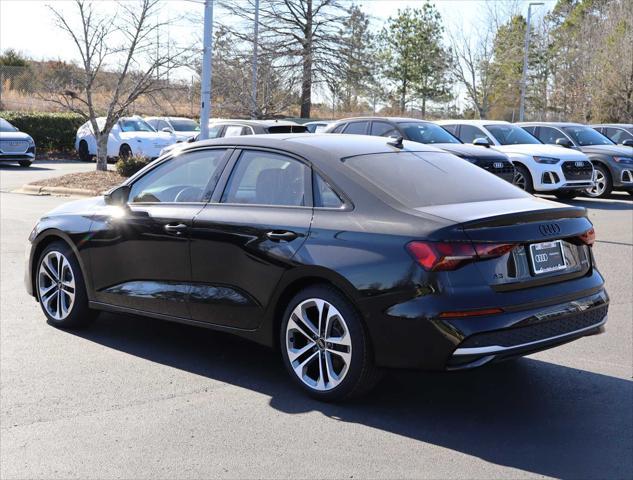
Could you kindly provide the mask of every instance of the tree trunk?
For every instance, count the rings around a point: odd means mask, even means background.
[[[107,171],[107,146],[109,134],[99,133],[97,136],[97,158],[96,167],[97,171]]]
[[[302,55],[303,54],[302,63],[303,61],[301,95],[301,110],[300,114],[301,118],[310,118],[311,110],[312,71],[312,53],[313,47],[312,43],[313,27],[313,22],[312,0],[307,0],[306,23],[304,31],[304,43]]]
[[[400,110],[401,114],[404,114],[406,109],[406,100],[407,88],[406,83],[403,83],[401,90],[400,105]]]
[[[426,116],[426,97],[423,97],[422,100],[421,113],[423,120]]]

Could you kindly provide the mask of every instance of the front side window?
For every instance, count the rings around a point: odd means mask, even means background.
[[[560,138],[566,138],[564,134],[558,130],[554,128],[550,127],[539,127],[539,132],[538,137],[543,143],[548,144],[556,144],[556,141]]]
[[[216,126],[211,126],[209,129],[209,134],[208,138],[210,139],[219,137],[222,131],[223,125],[214,125]]]
[[[227,125],[224,135],[224,137],[232,137],[244,135],[243,131],[244,132],[245,128],[243,126],[235,125],[229,125],[228,127]]]
[[[603,135],[589,127],[581,126],[575,126],[571,127],[562,127],[563,131],[572,138],[575,144],[580,146],[603,145],[611,145],[614,143]]]
[[[399,133],[395,126],[389,123],[385,122],[378,121],[374,121],[371,126],[370,135],[375,136],[381,136],[385,137],[398,136]]]
[[[460,133],[459,137],[462,142],[467,143],[473,143],[476,139],[483,138],[487,140],[492,144],[492,140],[479,128],[471,125],[462,124],[460,128]]]
[[[534,144],[542,144],[537,138],[530,134],[522,128],[515,125],[507,124],[492,124],[486,125],[486,129],[491,133],[500,145]]]
[[[345,123],[344,123],[337,126],[333,129],[331,133],[341,133],[346,125]]]
[[[221,203],[290,206],[305,206],[306,179],[308,175],[308,167],[294,159],[280,154],[262,151],[248,150],[242,153],[230,177],[221,199]]]
[[[184,153],[169,160],[150,171],[135,182],[132,186],[129,198],[129,203],[178,203],[207,201],[208,197],[220,172],[226,150],[222,149],[211,149]]]
[[[124,132],[155,132],[154,128],[145,121],[141,119],[128,118],[126,119],[121,119],[119,122],[120,129]]]
[[[404,131],[407,139],[415,142],[427,144],[447,143],[452,144],[457,144],[461,143],[460,141],[447,131],[441,127],[429,122],[402,122],[398,124]]]

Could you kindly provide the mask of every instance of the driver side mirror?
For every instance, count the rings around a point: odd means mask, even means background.
[[[475,138],[472,143],[473,145],[477,146],[481,146],[487,148],[489,148],[491,145],[488,139],[487,139],[483,137],[478,137],[480,138]]]
[[[130,185],[121,185],[109,191],[104,195],[105,203],[108,205],[114,205],[121,206],[126,205],[127,201],[128,201],[131,189]]]
[[[556,144],[563,147],[568,148],[572,148],[573,146],[572,142],[567,138],[559,138],[556,140]]]
[[[173,130],[172,129],[168,127],[165,127],[161,129],[162,132],[169,133],[173,133]]]
[[[626,146],[633,147],[633,139],[627,139],[622,142],[623,147],[624,146]]]

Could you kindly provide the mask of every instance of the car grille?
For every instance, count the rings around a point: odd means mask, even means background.
[[[20,140],[2,140],[0,143],[0,151],[3,153],[26,153],[26,152],[30,144],[26,141]]]
[[[593,173],[593,168],[591,163],[587,161],[567,161],[562,164],[562,168],[564,175],[567,180],[591,180]]]
[[[607,313],[608,305],[602,305],[592,309],[553,320],[536,323],[530,325],[483,333],[470,336],[460,344],[458,348],[471,348],[493,346],[512,347],[550,338],[569,333],[596,325],[604,318]]]
[[[479,159],[476,163],[476,165],[492,173],[505,179],[512,180],[515,172],[514,166],[509,162],[496,159]]]

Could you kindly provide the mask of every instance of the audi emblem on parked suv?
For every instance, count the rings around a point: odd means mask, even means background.
[[[545,236],[560,234],[561,230],[560,226],[556,223],[552,223],[550,224],[543,224],[539,226],[539,230],[542,235]]]

